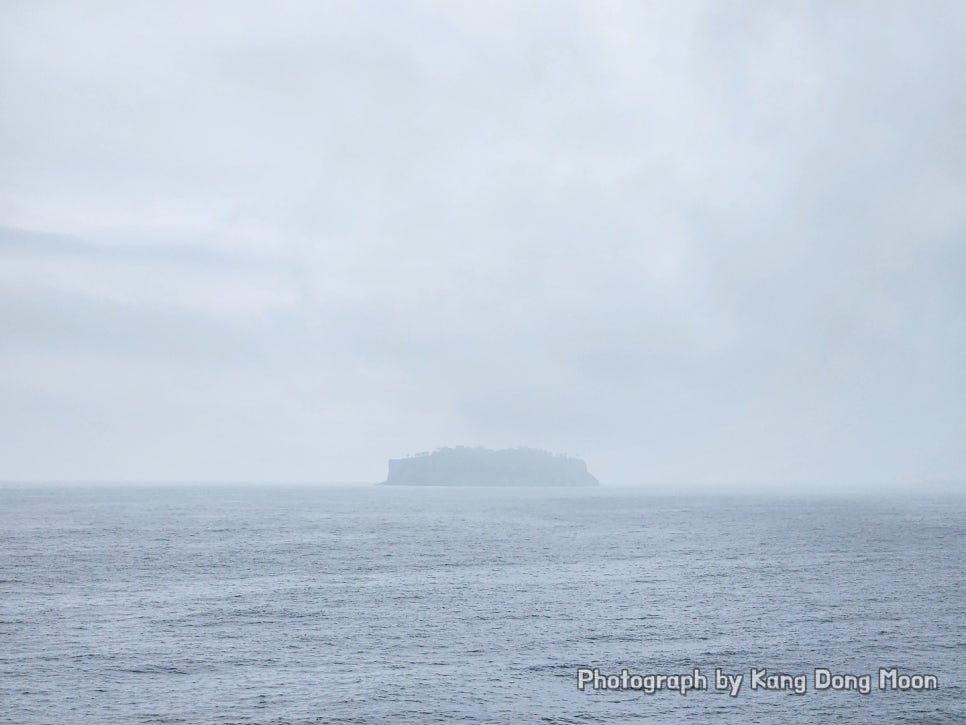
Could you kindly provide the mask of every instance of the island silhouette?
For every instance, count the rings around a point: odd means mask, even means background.
[[[380,485],[457,486],[506,486],[521,487],[544,486],[596,486],[600,483],[587,469],[585,462],[578,458],[527,447],[496,450],[480,447],[441,447],[432,452],[424,452],[402,458],[388,460],[388,478]]]

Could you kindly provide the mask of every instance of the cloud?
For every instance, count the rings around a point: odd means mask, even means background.
[[[963,476],[965,338],[960,320],[966,307],[966,145],[959,130],[966,105],[959,68],[966,15],[956,3],[825,6],[554,4],[289,3],[269,11],[259,4],[216,2],[165,6],[8,4],[0,24],[0,88],[9,109],[0,120],[0,390],[6,478],[379,479],[386,457],[448,444],[536,445],[582,453],[603,481],[726,484],[847,480],[873,483]]]

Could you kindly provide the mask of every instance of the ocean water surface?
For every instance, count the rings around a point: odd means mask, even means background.
[[[655,496],[628,489],[462,489],[356,486],[0,486],[0,723],[435,723],[828,722],[966,722],[966,561],[966,506],[962,497],[855,499]],[[708,690],[647,692],[577,689],[581,666],[611,673],[678,674],[700,669],[710,679]],[[872,674],[872,692],[814,690],[813,671],[819,666],[835,673]],[[878,690],[878,669],[937,676],[938,690]],[[751,689],[750,669],[807,676],[807,691]],[[745,679],[736,696],[715,689],[715,668]]]

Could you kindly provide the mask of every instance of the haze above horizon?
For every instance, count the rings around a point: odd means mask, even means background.
[[[966,478],[966,88],[966,8],[963,3],[747,5],[696,2],[617,5],[573,2],[267,4],[225,1],[207,3],[5,3],[0,13],[0,284],[0,480],[379,481],[388,458],[456,444],[577,451],[604,485],[690,486],[708,491],[805,489],[816,482],[870,491]]]

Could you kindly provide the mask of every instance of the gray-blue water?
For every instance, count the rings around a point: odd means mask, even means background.
[[[612,489],[459,489],[367,487],[8,487],[0,488],[0,723],[273,723],[630,722],[965,722],[966,640],[964,636],[966,509],[963,498],[856,500],[717,498],[664,498]],[[577,690],[576,668],[587,665],[608,673],[679,673],[720,669],[746,676],[737,698],[711,689],[687,694]],[[938,691],[814,691],[811,680],[816,666],[838,673],[877,674],[879,667],[938,676]],[[809,676],[806,694],[751,690],[747,681],[751,667]]]

